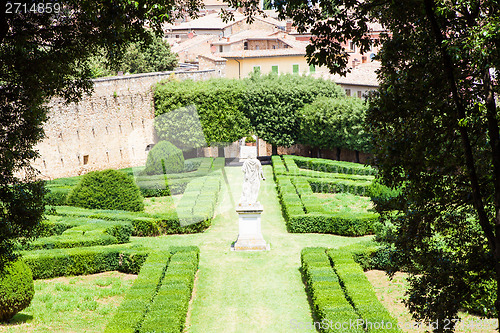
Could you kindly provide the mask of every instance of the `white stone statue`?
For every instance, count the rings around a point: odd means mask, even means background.
[[[250,158],[246,159],[243,164],[242,169],[244,173],[244,178],[243,189],[239,204],[240,206],[244,206],[248,205],[252,206],[256,204],[259,190],[260,186],[260,179],[265,180],[261,163],[257,158],[254,153]]]

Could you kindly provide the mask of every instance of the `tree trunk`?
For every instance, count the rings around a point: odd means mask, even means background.
[[[278,155],[278,151],[277,147],[278,148],[277,146],[273,144],[272,147],[272,155]]]

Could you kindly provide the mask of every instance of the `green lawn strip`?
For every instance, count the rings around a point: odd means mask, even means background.
[[[264,252],[230,252],[230,245],[238,237],[238,216],[235,211],[235,206],[240,198],[243,175],[240,167],[226,167],[225,171],[229,186],[224,183],[219,206],[211,227],[203,233],[184,235],[173,235],[150,238],[132,238],[132,244],[142,244],[154,249],[175,245],[198,245],[201,251],[199,272],[187,330],[194,333],[203,332],[290,332],[295,324],[311,325],[313,320],[299,269],[300,265],[300,250],[306,246],[320,246],[331,247],[347,245],[358,242],[367,238],[350,238],[324,234],[291,234],[287,232],[279,204],[270,166],[263,166],[266,181],[261,182],[259,200],[264,206],[262,217],[262,232],[265,240],[271,244],[271,250]]]
[[[21,332],[54,333],[81,332],[102,332],[110,318],[116,311],[126,292],[133,283],[134,276],[114,271],[103,273],[97,275],[77,276],[34,281],[35,294],[30,306],[19,313],[7,324],[0,325],[0,332],[5,333]]]
[[[312,307],[316,317],[315,326],[321,332],[364,332],[359,315],[350,303],[346,298],[338,277],[331,266],[329,258],[325,252],[327,248],[306,248],[301,251],[301,256],[302,270],[307,287],[307,291],[312,303]]]
[[[340,280],[347,297],[352,303],[357,312],[363,320],[363,326],[370,332],[401,332],[398,326],[398,322],[390,314],[387,310],[380,302],[375,294],[372,286],[366,277],[360,265],[354,261],[352,253],[346,250],[340,249],[329,249],[326,252],[331,260],[335,272],[338,276]]]

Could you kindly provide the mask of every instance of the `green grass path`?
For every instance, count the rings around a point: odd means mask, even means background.
[[[240,167],[226,167],[225,172],[228,184],[221,193],[220,206],[211,228],[202,234],[162,236],[155,238],[136,238],[132,241],[152,247],[161,247],[173,245],[196,245],[200,247],[200,266],[188,323],[188,332],[196,333],[213,332],[236,332],[240,333],[267,332],[291,332],[290,321],[308,324],[312,322],[311,312],[300,274],[300,252],[302,248],[309,246],[339,247],[360,241],[365,238],[351,238],[332,235],[312,234],[288,234],[281,212],[274,181],[271,166],[264,166],[265,181],[261,183],[259,198],[264,207],[262,218],[262,232],[265,239],[271,246],[271,251],[255,252],[235,252],[230,250],[230,245],[238,237],[238,218],[233,205],[238,202],[241,191],[243,175]]]

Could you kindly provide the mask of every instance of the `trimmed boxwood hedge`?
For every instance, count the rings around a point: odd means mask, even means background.
[[[344,249],[306,248],[301,251],[302,271],[306,285],[306,289],[312,301],[312,309],[319,321],[329,325],[320,325],[320,332],[370,332],[379,333],[384,332],[401,333],[397,322],[379,301],[375,294],[371,285],[364,274],[362,269],[354,260],[351,252]],[[347,323],[344,327],[335,324]]]
[[[312,310],[318,322],[325,325],[314,325],[322,332],[332,332],[359,333],[366,332],[361,328],[355,327],[349,327],[352,322],[356,323],[360,318],[350,303],[346,298],[340,282],[332,267],[329,259],[325,252],[326,248],[306,248],[301,251],[302,274],[306,283],[306,290],[312,302]],[[334,326],[340,322],[340,326]]]
[[[143,198],[138,187],[135,183],[133,177],[122,172],[110,169],[108,170],[91,172],[83,176],[81,180],[68,196],[67,203],[73,206],[94,209],[111,209],[131,211],[140,211],[144,210]]]
[[[317,192],[345,192],[358,194],[365,193],[366,188],[372,183],[365,180],[352,180],[329,178],[290,176],[291,170],[298,169],[294,162],[295,156],[283,156],[283,160],[278,156],[273,156],[273,170],[278,189],[278,193],[288,231],[295,233],[330,233],[348,236],[358,236],[373,233],[374,229],[374,224],[379,218],[378,214],[369,212],[346,214],[326,211],[320,200],[313,194]]]
[[[199,258],[199,248],[187,247],[185,248],[172,248],[168,251],[157,251],[150,254],[142,267],[136,280],[127,293],[117,312],[106,327],[105,333],[130,332],[183,332],[189,301],[191,297],[195,274],[198,268]]]
[[[24,260],[32,270],[34,279],[44,279],[64,276],[93,274],[108,271],[116,270],[128,273],[137,274],[148,253],[147,249],[141,246],[132,246],[129,244],[119,244],[117,245],[87,247],[63,249],[41,250],[26,252],[22,252]]]
[[[395,333],[400,333],[401,331],[398,326],[398,323],[380,302],[375,293],[372,286],[366,277],[360,265],[354,261],[352,253],[341,249],[330,249],[326,251],[333,265],[333,268],[341,281],[346,295],[353,304],[356,311],[364,321],[368,332],[380,333],[384,332]],[[379,324],[377,328],[376,322]]]
[[[331,173],[335,173],[351,175],[377,175],[377,170],[368,166],[357,163],[325,159],[317,158],[312,158],[297,156],[286,155],[284,156],[286,163],[290,159],[294,161],[296,165],[300,168],[307,169],[315,171]]]

